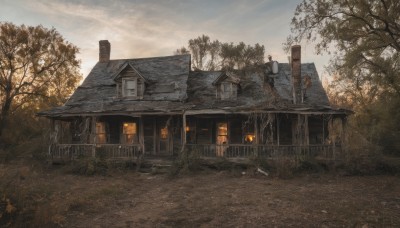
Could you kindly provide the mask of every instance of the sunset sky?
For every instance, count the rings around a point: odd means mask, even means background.
[[[204,34],[208,35],[212,40],[217,39],[223,42],[244,42],[253,46],[256,42],[265,46],[265,55],[270,55],[279,62],[287,62],[287,55],[282,48],[282,44],[290,32],[290,22],[297,4],[302,0],[246,0],[190,0],[186,1],[178,0],[126,0],[120,1],[96,0],[59,0],[55,1],[45,0],[0,0],[0,21],[8,21],[17,24],[36,25],[41,24],[46,27],[54,27],[70,42],[81,48],[79,57],[82,61],[82,72],[85,77],[98,60],[98,41],[104,39],[110,40],[111,46],[111,59],[137,58],[172,55],[176,49],[187,45],[188,40]],[[328,56],[316,56],[312,44],[302,44],[302,62],[315,62],[320,75],[325,75],[323,68],[327,63]]]

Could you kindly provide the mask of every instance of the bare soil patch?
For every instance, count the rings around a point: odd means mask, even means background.
[[[7,226],[90,227],[276,227],[400,227],[400,178],[395,176],[338,176],[330,174],[305,174],[288,180],[229,171],[205,171],[197,174],[181,176],[172,178],[167,175],[155,175],[138,173],[133,171],[115,171],[104,176],[83,176],[66,174],[58,170],[42,170],[28,166],[1,165],[0,172],[4,199],[9,199],[10,204],[16,208],[11,214],[3,213],[3,220],[8,218]]]

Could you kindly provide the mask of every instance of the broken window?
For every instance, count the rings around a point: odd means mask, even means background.
[[[137,143],[137,126],[135,122],[124,122],[123,125],[123,143],[131,144],[133,143]]]
[[[105,122],[97,122],[96,125],[96,142],[100,144],[103,144],[107,142],[107,139],[106,126]]]

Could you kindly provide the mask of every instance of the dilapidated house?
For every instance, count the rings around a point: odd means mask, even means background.
[[[345,121],[349,111],[331,107],[327,96],[320,81],[314,63],[301,64],[301,46],[292,46],[291,63],[278,63],[271,60],[263,65],[249,67],[243,70],[223,71],[191,71],[191,55],[182,55],[148,58],[110,60],[111,45],[106,39],[99,42],[100,47],[99,60],[87,77],[63,106],[39,113],[52,121],[52,129],[49,152],[53,156],[65,156],[71,158],[78,156],[95,156],[98,152],[110,157],[133,157],[140,154],[146,156],[177,156],[184,148],[196,152],[205,157],[238,157],[261,156],[269,157],[281,153],[291,154],[302,153],[323,154],[340,152]]]

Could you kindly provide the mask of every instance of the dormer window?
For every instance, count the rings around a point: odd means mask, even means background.
[[[137,97],[138,95],[137,82],[137,78],[127,78],[122,80],[122,96],[125,97]]]
[[[145,83],[147,83],[147,81],[141,74],[141,73],[130,64],[126,63],[114,74],[113,78],[116,82],[117,86],[117,96],[132,99],[143,99],[145,88]]]
[[[240,81],[239,77],[233,73],[229,72],[223,72],[212,84],[217,87],[216,88],[216,98],[222,100],[235,99],[237,98],[238,88]]]
[[[232,83],[226,82],[225,83],[221,83],[220,88],[220,96],[221,100],[224,100],[232,98],[236,98],[237,96],[237,85]]]

